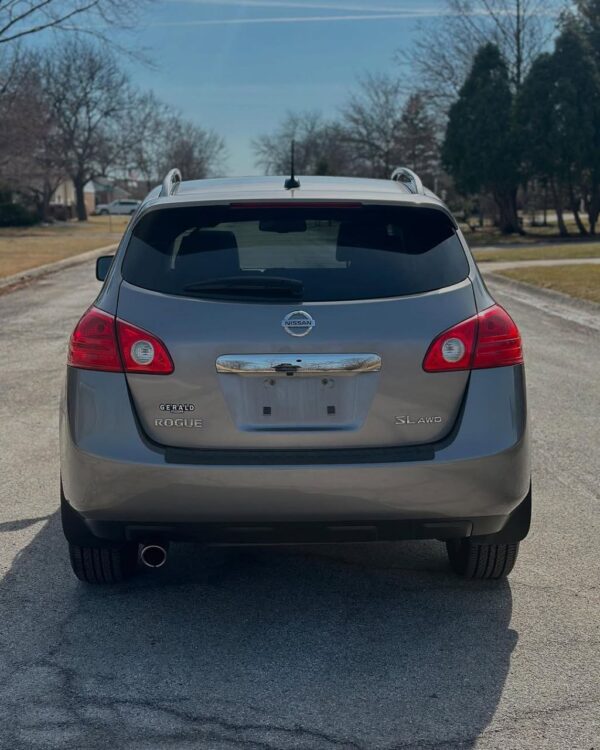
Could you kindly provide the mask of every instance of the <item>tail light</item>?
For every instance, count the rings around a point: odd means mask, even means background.
[[[170,374],[174,369],[173,363],[166,347],[156,336],[121,319],[116,319],[117,334],[125,372],[164,374]]]
[[[520,333],[515,323],[506,311],[499,304],[493,306],[441,333],[431,344],[423,361],[423,369],[428,372],[479,369],[521,364],[523,359]]]
[[[522,364],[523,360],[521,337],[518,327],[507,312],[500,305],[494,305],[478,315],[478,335],[472,368],[477,369]]]
[[[128,372],[158,374],[168,374],[174,371],[173,363],[166,347],[157,337],[147,331],[115,317],[95,307],[90,307],[80,320],[72,334],[69,345],[68,364],[76,368],[115,372]]]
[[[70,338],[68,358],[68,364],[75,367],[87,369],[118,372],[123,370],[122,363],[119,353],[116,336],[115,317],[92,306],[87,310],[78,323]]]

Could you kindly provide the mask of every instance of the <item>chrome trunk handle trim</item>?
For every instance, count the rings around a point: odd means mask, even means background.
[[[336,375],[349,375],[357,373],[378,372],[381,368],[381,357],[376,354],[258,354],[254,355],[242,354],[232,354],[219,356],[216,361],[216,371],[221,374],[258,375],[294,374],[319,376],[323,374]]]

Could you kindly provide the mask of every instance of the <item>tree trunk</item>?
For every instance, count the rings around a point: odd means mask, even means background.
[[[567,237],[569,234],[564,219],[561,194],[559,190],[554,182],[552,184],[552,191],[559,230],[560,237]]]
[[[39,221],[43,222],[46,220],[44,212],[43,198],[38,194],[34,199],[35,209],[36,215]]]
[[[586,228],[581,219],[580,212],[580,208],[579,203],[575,194],[572,185],[569,188],[571,208],[574,215],[574,217],[579,233],[584,236],[588,235],[588,232]]]
[[[51,221],[50,212],[50,197],[44,195],[40,202],[39,207],[40,218],[42,222],[46,223]]]
[[[515,233],[524,234],[523,230],[519,223],[517,212],[516,199],[516,189],[507,189],[509,190],[494,193],[494,199],[498,208],[499,214],[499,219],[498,224],[502,234],[510,234]]]
[[[592,188],[590,199],[586,203],[586,210],[588,215],[588,219],[590,227],[590,234],[595,236],[597,223],[600,215],[600,186]]]
[[[77,175],[73,180],[75,190],[76,206],[76,213],[78,221],[87,221],[87,211],[85,203],[85,196],[84,191],[85,181],[81,176]]]
[[[574,218],[580,235],[586,236],[589,234],[587,229],[583,223],[578,208],[574,206],[573,209]]]
[[[54,191],[53,187],[49,183],[47,180],[45,180],[41,197],[40,206],[41,220],[48,223],[51,219],[50,212],[50,205]]]
[[[543,226],[546,227],[548,226],[547,218],[548,200],[548,193],[547,184],[544,184],[543,210]]]

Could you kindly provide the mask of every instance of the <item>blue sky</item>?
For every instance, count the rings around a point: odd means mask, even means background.
[[[156,65],[154,70],[136,64],[130,65],[134,79],[140,86],[153,89],[160,98],[203,126],[214,128],[225,137],[229,149],[228,174],[257,174],[250,143],[253,137],[273,129],[289,109],[318,109],[329,115],[334,114],[346,98],[358,75],[367,71],[401,72],[393,61],[395,49],[410,45],[418,28],[440,17],[444,4],[443,0],[157,0],[144,11],[144,18],[134,37]]]

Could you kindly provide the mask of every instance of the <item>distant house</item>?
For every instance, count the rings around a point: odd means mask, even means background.
[[[98,204],[110,203],[115,200],[137,198],[138,182],[129,178],[118,179],[98,178],[87,183],[84,189],[85,204],[88,215],[93,214]],[[62,221],[76,217],[76,206],[74,186],[72,180],[66,179],[58,186],[53,195],[50,205],[51,216]],[[142,198],[146,192],[142,190]]]
[[[93,185],[95,196],[95,204],[106,204],[115,200],[128,199],[133,197],[131,193],[116,181],[110,180],[94,180],[91,184]]]
[[[68,220],[76,217],[76,206],[75,189],[72,180],[66,179],[60,183],[54,193],[50,202],[50,212],[53,218],[60,220]],[[89,215],[95,211],[96,201],[94,182],[88,182],[84,189],[84,198],[87,211]]]

